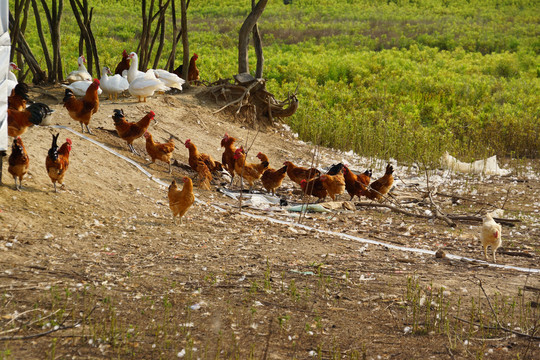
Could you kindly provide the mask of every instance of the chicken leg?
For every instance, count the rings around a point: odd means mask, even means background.
[[[15,184],[15,189],[13,190],[20,191],[21,191],[22,187],[21,179],[19,179],[19,186],[17,183],[17,177],[15,176],[13,176]]]
[[[132,144],[128,144],[128,146],[131,152],[135,154],[135,155],[139,155],[139,153],[137,152]]]

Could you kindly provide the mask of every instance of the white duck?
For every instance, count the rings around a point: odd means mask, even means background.
[[[86,59],[82,54],[78,59],[78,70],[73,71],[69,73],[66,79],[67,82],[71,84],[78,81],[87,80],[91,82],[92,81],[92,77],[85,67],[84,63],[86,63]]]
[[[128,59],[131,59],[131,61],[129,69],[127,72],[127,78],[129,83],[130,83],[138,77],[142,77],[145,76],[145,72],[139,71],[138,68],[138,57],[136,53],[132,52],[128,55]]]
[[[7,79],[6,81],[7,85],[7,92],[8,96],[10,96],[12,92],[12,91],[18,83],[17,77],[15,75],[12,71],[15,70],[21,70],[15,63],[11,62],[9,65],[9,69]]]
[[[183,86],[181,85],[185,83],[185,80],[181,78],[177,75],[175,74],[162,69],[156,69],[154,71],[159,80],[160,80],[167,86],[171,88],[175,88],[181,91]]]
[[[112,73],[108,67],[103,67],[102,76],[100,80],[100,88],[109,96],[109,100],[112,100],[113,96],[115,100],[118,98],[118,94],[121,93],[129,88],[129,84],[127,79],[118,74],[112,76]],[[107,75],[111,75],[110,77]]]
[[[85,95],[88,88],[92,83],[94,81],[83,80],[82,81],[78,81],[74,82],[69,85],[61,84],[62,87],[72,90],[75,96],[83,96]],[[102,90],[100,86],[98,89],[98,95],[101,95],[103,91]]]
[[[139,102],[143,101],[146,102],[146,98],[153,95],[155,91],[159,91],[163,92],[169,90],[170,88],[164,85],[160,80],[156,78],[154,70],[150,69],[142,76],[136,77],[129,85],[129,91],[131,95],[138,98]],[[133,67],[133,61],[132,64]]]

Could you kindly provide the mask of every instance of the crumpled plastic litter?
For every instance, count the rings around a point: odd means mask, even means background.
[[[311,204],[307,205],[298,205],[289,207],[287,210],[291,212],[303,212],[301,211],[314,212],[326,213],[331,212],[331,211],[327,209],[320,204]]]
[[[257,193],[242,193],[242,198],[243,200],[242,205],[251,207],[257,209],[266,210],[280,204],[280,198],[274,196]],[[238,200],[240,193],[239,191],[235,191],[229,190],[225,188],[219,188],[218,191],[229,197],[233,199]]]

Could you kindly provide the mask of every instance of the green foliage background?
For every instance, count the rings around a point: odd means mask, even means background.
[[[517,157],[539,157],[540,148],[540,6],[538,1],[516,0],[387,0],[294,0],[292,5],[284,5],[282,1],[271,0],[259,23],[264,45],[265,71],[269,89],[280,99],[299,85],[300,108],[294,116],[285,120],[302,139],[345,150],[353,150],[361,155],[383,158],[392,157],[406,162],[418,160],[436,161],[445,150],[466,159],[493,155]],[[251,1],[225,0],[192,0],[188,11],[190,51],[198,53],[201,78],[210,81],[230,77],[237,72],[237,47],[238,31],[251,6]],[[94,9],[93,31],[96,37],[102,65],[115,66],[123,49],[135,51],[141,29],[139,0],[89,0]],[[79,32],[70,7],[66,2],[62,27],[62,49],[66,73],[75,68],[78,51]],[[39,55],[40,45],[30,20],[26,36],[33,50]],[[251,70],[255,69],[255,55],[250,53]]]

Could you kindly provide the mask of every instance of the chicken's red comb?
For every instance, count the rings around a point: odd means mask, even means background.
[[[72,145],[72,143],[71,139],[67,138],[66,137],[66,142],[70,145]]]
[[[96,78],[96,80],[95,78],[93,82],[97,84],[98,85],[100,85],[100,80]]]
[[[122,57],[127,57],[128,55],[127,51],[124,49],[122,55],[124,56]]]
[[[154,117],[155,117],[155,113],[152,111],[150,111],[149,114],[149,116]]]

